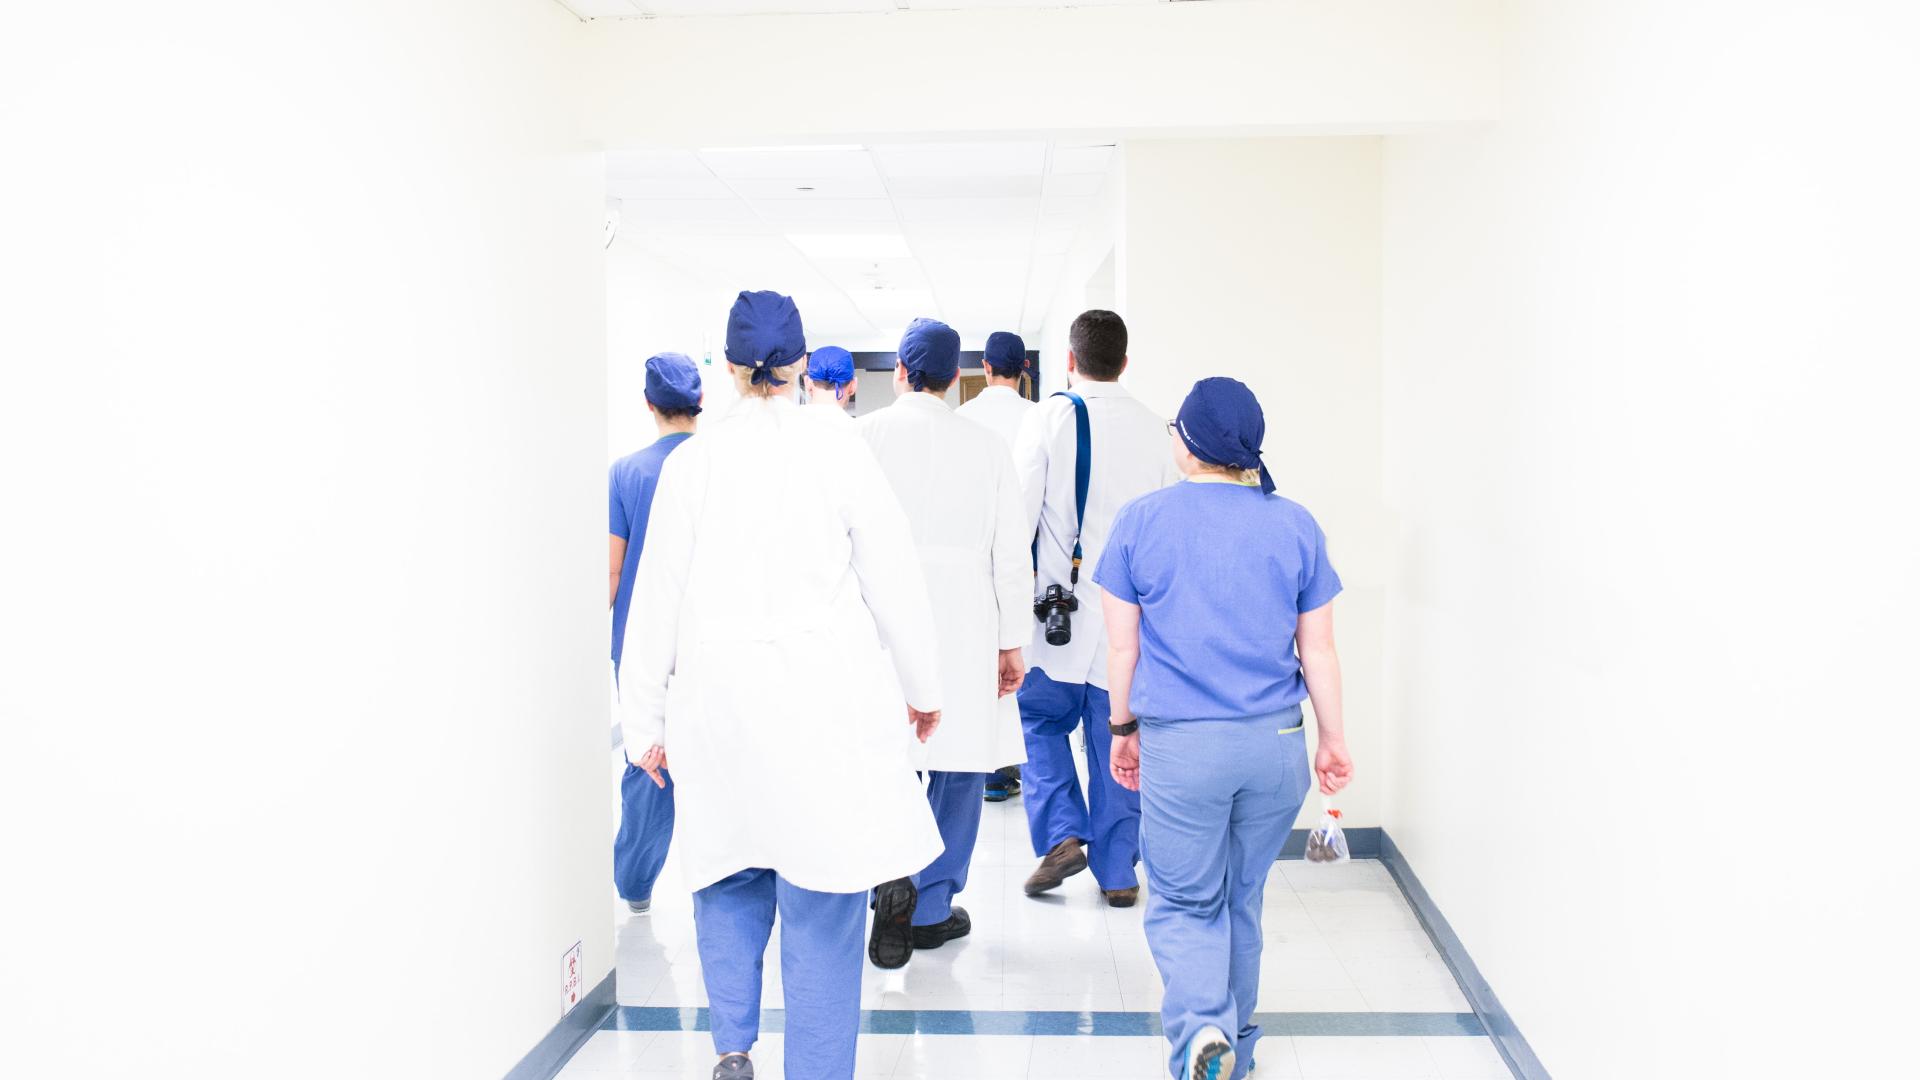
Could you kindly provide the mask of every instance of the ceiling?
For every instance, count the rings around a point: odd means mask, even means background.
[[[558,0],[581,18],[621,18],[775,14],[882,13],[910,10],[945,10],[999,8],[1058,8],[1133,5],[1176,2],[1184,0]]]
[[[619,202],[621,218],[612,256],[646,255],[668,265],[687,288],[708,291],[771,288],[794,295],[815,341],[833,340],[856,347],[889,347],[912,317],[937,317],[953,325],[973,348],[994,330],[1036,331],[1075,234],[1100,204],[1112,147],[1037,140],[1017,141],[661,150],[608,153],[608,195]]]

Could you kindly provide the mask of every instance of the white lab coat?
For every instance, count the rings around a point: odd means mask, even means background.
[[[1032,632],[1030,538],[1009,451],[990,430],[957,416],[940,398],[916,391],[855,422],[907,512],[934,613],[945,704],[941,725],[924,749],[924,767],[937,771],[986,772],[1025,761],[1024,739],[1014,696],[998,696],[998,650],[1025,646]]]
[[[663,744],[677,789],[676,849],[689,887],[696,890],[746,868],[769,868],[804,889],[845,894],[918,872],[943,849],[910,753],[911,731],[903,698],[925,711],[941,708],[941,681],[931,614],[910,528],[891,487],[851,425],[816,422],[790,400],[745,398],[703,424],[662,469],[636,579],[621,671],[623,724],[629,757]],[[823,773],[857,778],[853,799],[821,797],[818,780]]]
[[[1034,620],[1029,662],[1055,681],[1107,688],[1107,645],[1101,589],[1091,581],[1119,508],[1141,495],[1180,481],[1165,421],[1115,382],[1081,381],[1070,388],[1087,402],[1092,460],[1085,520],[1080,534],[1083,557],[1076,594],[1079,606],[1071,617],[1072,639],[1063,647],[1046,644],[1043,625]],[[1036,596],[1050,584],[1068,585],[1074,534],[1076,449],[1075,409],[1066,398],[1050,395],[1027,414],[1014,451],[1030,528],[1038,527],[1038,570],[1033,587]]]
[[[1023,420],[1036,407],[1035,403],[1021,396],[1011,388],[1003,386],[989,386],[970,400],[957,407],[955,411],[958,415],[987,427],[1000,436],[1010,449],[1014,446]]]

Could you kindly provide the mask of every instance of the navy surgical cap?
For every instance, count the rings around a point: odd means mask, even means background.
[[[697,415],[702,394],[700,373],[694,362],[683,353],[665,352],[649,358],[645,363],[645,399],[656,408],[689,411]]]
[[[1259,471],[1263,493],[1272,493],[1276,487],[1261,457],[1261,446],[1264,436],[1264,414],[1252,391],[1244,384],[1231,378],[1215,377],[1201,380],[1195,384],[1179,410],[1175,428],[1188,449],[1205,463]]]
[[[912,321],[901,340],[897,354],[899,362],[907,369],[909,385],[916,391],[921,390],[926,379],[937,382],[950,382],[957,374],[959,367],[960,339],[956,331],[943,322],[923,318]]]
[[[807,375],[815,382],[833,384],[836,388],[835,395],[838,399],[843,396],[845,385],[854,380],[854,365],[852,355],[845,349],[834,346],[823,346],[810,353]]]
[[[774,369],[794,363],[806,353],[804,332],[798,309],[789,297],[770,291],[743,291],[738,296],[729,314],[725,350],[726,359],[733,365],[754,369],[751,381],[755,384],[770,382],[777,387],[786,382],[774,376]]]
[[[1003,377],[1016,377],[1026,369],[1026,347],[1022,338],[1016,334],[1002,331],[989,335],[984,349],[983,362],[995,375]]]

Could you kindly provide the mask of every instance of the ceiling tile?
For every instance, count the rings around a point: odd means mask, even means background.
[[[1063,175],[1106,172],[1110,163],[1113,147],[1109,145],[1100,146],[1054,147],[1048,170],[1052,175]]]
[[[876,174],[862,177],[780,177],[776,178],[744,177],[732,178],[726,182],[741,197],[753,200],[776,199],[801,201],[834,199],[885,198],[889,196],[886,186]]]
[[[581,18],[636,17],[641,13],[629,0],[561,0],[562,5]]]
[[[653,199],[684,199],[701,200],[714,199],[737,200],[736,196],[726,184],[710,176],[690,177],[642,177],[638,178],[610,177],[607,183],[607,194],[613,198],[638,200]]]
[[[1105,185],[1107,178],[1106,173],[1077,173],[1075,174],[1054,174],[1047,177],[1045,184],[1045,194],[1050,197],[1091,197],[1097,195]]]
[[[934,225],[986,223],[999,224],[1030,223],[1037,218],[1041,201],[1031,198],[948,198],[906,199],[895,199],[900,220],[907,225],[924,224]]]
[[[724,223],[760,225],[760,220],[746,203],[737,199],[623,199],[621,207],[624,227],[631,224],[644,230],[649,224],[690,223]]]
[[[994,143],[942,143],[876,145],[871,150],[888,178],[939,178],[1038,175],[1045,170],[1047,143],[1037,141]]]
[[[851,199],[847,200],[765,200],[753,202],[752,207],[767,221],[777,226],[834,226],[850,224],[895,226],[894,203],[884,199]]]
[[[778,148],[709,149],[698,152],[700,160],[716,175],[729,180],[758,178],[795,179],[795,183],[807,183],[807,178],[824,179],[878,179],[872,157],[865,149],[814,149],[796,147]]]
[[[1032,197],[1040,195],[1042,190],[1042,176],[1036,175],[974,177],[965,176],[889,178],[886,182],[887,193],[896,198],[965,197]]]
[[[614,151],[606,154],[608,177],[613,178],[709,177],[711,172],[694,152],[686,150],[644,150],[640,151]]]
[[[890,12],[897,8],[892,0],[632,0],[636,7],[648,14],[664,16],[706,16],[776,14]]]

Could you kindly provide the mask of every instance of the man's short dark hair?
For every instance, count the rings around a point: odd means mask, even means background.
[[[937,380],[929,376],[922,376],[921,389],[936,395],[944,394],[951,387],[957,375],[944,380]]]
[[[1128,342],[1128,334],[1124,321],[1115,312],[1099,309],[1084,311],[1071,324],[1069,332],[1069,347],[1075,359],[1076,372],[1088,378],[1098,381],[1110,381],[1118,377],[1125,365]]]
[[[657,405],[653,407],[657,415],[666,420],[673,420],[690,419],[698,416],[703,409],[699,404],[682,408],[664,408]]]

